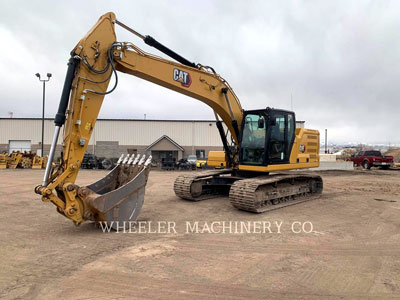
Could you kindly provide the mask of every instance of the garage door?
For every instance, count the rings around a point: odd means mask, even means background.
[[[31,141],[29,140],[9,140],[9,153],[11,153],[14,151],[22,151],[20,152],[26,151],[30,151],[31,149]]]

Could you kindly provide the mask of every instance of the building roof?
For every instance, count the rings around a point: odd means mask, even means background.
[[[155,145],[161,141],[161,140],[165,139],[167,140],[172,144],[182,151],[184,151],[184,148],[182,147],[173,140],[166,135],[163,135],[147,147],[145,149],[146,151],[150,149]]]

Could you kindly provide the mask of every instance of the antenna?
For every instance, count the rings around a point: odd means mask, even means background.
[[[292,92],[291,95],[291,111],[293,111],[293,101]]]

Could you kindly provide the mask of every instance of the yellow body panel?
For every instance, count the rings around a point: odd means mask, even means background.
[[[315,130],[299,128],[295,130],[295,139],[292,148],[288,164],[277,164],[265,166],[243,165],[239,165],[239,170],[258,172],[269,172],[289,170],[295,169],[312,168],[319,167],[319,132]],[[219,168],[227,167],[225,152],[223,151],[210,151],[209,154],[208,166]]]
[[[209,167],[221,168],[225,168],[227,165],[226,156],[224,151],[209,151],[208,157],[208,161],[207,163]]]
[[[289,170],[295,169],[312,168],[319,167],[319,145],[320,147],[319,138],[319,131],[315,130],[300,128],[295,129],[295,137],[294,142],[292,147],[288,164],[277,164],[266,166],[239,165],[239,170],[247,171],[262,172],[269,172]]]

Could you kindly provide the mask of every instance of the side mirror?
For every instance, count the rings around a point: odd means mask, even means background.
[[[262,119],[261,117],[258,121],[258,129],[263,129],[265,124],[263,117]]]

